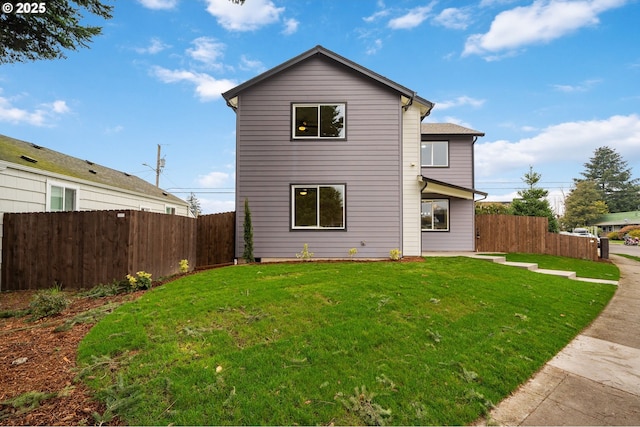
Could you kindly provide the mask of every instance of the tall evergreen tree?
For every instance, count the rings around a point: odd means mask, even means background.
[[[522,180],[528,185],[527,189],[518,191],[519,198],[512,200],[511,211],[513,215],[545,217],[548,218],[548,230],[551,232],[558,232],[558,222],[550,206],[549,202],[545,197],[549,195],[547,190],[535,186],[540,180],[542,176],[538,173],[533,171],[533,167],[530,166],[529,172],[525,174]]]
[[[567,197],[564,204],[565,208],[565,212],[562,221],[564,227],[570,230],[576,227],[592,225],[594,221],[608,212],[607,206],[601,197],[601,194],[596,183],[589,180],[584,180],[576,183],[576,186]]]
[[[596,183],[601,194],[601,198],[607,204],[610,213],[632,211],[640,209],[640,179],[633,179],[631,169],[628,164],[614,149],[605,146],[596,149],[593,156],[590,161],[584,164],[585,171],[580,174],[587,180],[590,180]],[[576,183],[581,179],[575,179]]]
[[[186,201],[189,205],[189,209],[193,215],[194,217],[198,217],[202,212],[200,202],[196,196],[195,193],[191,192]]]
[[[248,199],[245,198],[244,205],[244,221],[243,225],[244,237],[244,245],[243,258],[248,262],[254,262],[255,260],[253,252],[253,231],[251,215]]]
[[[49,0],[45,2],[17,2],[12,0],[3,2],[3,13],[0,13],[0,63],[26,62],[43,59],[57,59],[65,57],[64,50],[76,50],[80,47],[87,47],[89,42],[103,31],[101,27],[89,25],[81,25],[80,21],[83,16],[83,9],[98,17],[109,20],[112,16],[113,6],[104,4],[104,0]],[[19,13],[19,7],[29,7],[29,13]]]

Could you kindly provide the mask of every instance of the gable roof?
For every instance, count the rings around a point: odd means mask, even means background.
[[[0,161],[6,162],[87,181],[152,197],[163,199],[170,203],[186,205],[186,202],[136,176],[100,165],[88,160],[83,160],[31,143],[0,135]]]
[[[320,45],[318,45],[313,48],[269,70],[249,80],[222,94],[230,107],[235,108],[233,99],[238,96],[241,92],[299,63],[316,56],[323,56],[330,59],[359,73],[364,76],[382,84],[398,92],[403,96],[407,98],[408,103],[416,102],[424,106],[425,113],[423,117],[428,116],[435,104],[423,98],[418,96],[416,92],[362,66],[325,48]]]
[[[482,132],[455,124],[451,123],[421,123],[421,133],[427,135],[458,135],[481,136],[486,135]]]

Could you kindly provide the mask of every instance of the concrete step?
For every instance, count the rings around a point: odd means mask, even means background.
[[[538,264],[536,263],[515,262],[514,262],[509,262],[507,261],[502,264],[506,265],[524,269],[531,271],[539,271],[538,268]]]
[[[570,279],[575,279],[576,277],[576,273],[571,271],[554,270],[546,269],[538,269],[533,272],[544,274],[552,275],[569,278]]]

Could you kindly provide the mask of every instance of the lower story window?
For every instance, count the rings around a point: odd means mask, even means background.
[[[345,229],[345,185],[340,184],[336,185],[315,185],[291,185],[291,202],[292,229]]]
[[[421,222],[423,231],[449,231],[449,200],[445,199],[423,199],[421,205]]]
[[[77,188],[72,188],[61,185],[53,184],[49,184],[48,205],[48,211],[53,212],[73,211],[77,210]]]

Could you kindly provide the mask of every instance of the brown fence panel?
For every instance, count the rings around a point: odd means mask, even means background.
[[[188,259],[193,268],[196,262],[196,220],[192,218],[146,212],[125,210],[121,211],[61,212],[57,213],[5,213],[2,247],[2,290],[45,289],[57,284],[67,288],[88,288],[98,284],[123,279],[126,274],[133,274],[138,271],[147,271],[157,278],[179,273],[179,260]]]
[[[225,213],[199,216],[197,223],[197,257],[196,266],[199,268],[233,262],[235,255],[235,220],[236,216],[235,212],[227,212]]]
[[[505,215],[476,215],[476,234],[477,238],[476,247],[477,252],[516,252],[546,254],[593,260],[598,260],[598,251],[597,244],[594,240],[582,237],[556,234],[548,232],[548,219],[541,217],[536,217]]]

